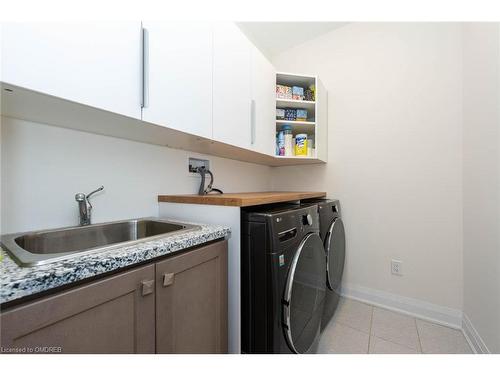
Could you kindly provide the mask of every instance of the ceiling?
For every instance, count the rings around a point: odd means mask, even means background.
[[[348,22],[241,22],[237,24],[253,43],[270,59],[282,52],[290,48],[303,43],[320,35],[343,26]]]

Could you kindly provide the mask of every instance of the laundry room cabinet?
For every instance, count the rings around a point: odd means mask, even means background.
[[[156,353],[184,353],[188,354],[205,353],[226,353],[228,349],[227,342],[227,242],[218,242],[211,245],[156,263]]]
[[[252,111],[251,116],[251,148],[258,152],[270,155],[274,154],[275,150],[275,130],[273,126],[275,119],[275,108],[274,104],[275,98],[275,78],[276,72],[274,67],[258,48],[252,45],[251,52]]]
[[[270,155],[273,153],[274,135],[273,123],[275,110],[274,105],[274,91],[275,71],[274,67],[260,51],[256,48],[239,28],[234,23],[227,22],[223,23],[215,23],[213,31],[214,44],[213,51],[214,64],[213,69],[213,136],[214,140]]]
[[[55,348],[55,353],[108,353],[205,353],[218,354],[227,352],[227,241],[216,241],[157,261],[45,296],[2,310],[0,314],[1,346],[5,348],[18,348],[35,352],[38,348]]]
[[[208,22],[151,22],[145,21],[143,25],[144,35],[146,41],[144,46],[145,64],[144,89],[148,99],[142,110],[142,119],[148,122],[207,138],[212,138],[212,25]]]
[[[48,297],[44,297],[4,312],[0,315],[1,329],[1,345],[5,348],[18,348],[33,349],[47,347],[59,348],[61,353],[155,353],[155,323],[154,308],[155,304],[154,285],[154,265],[142,267],[62,292]]]
[[[139,21],[118,22],[12,22],[2,23],[2,73],[1,77],[3,82],[52,96],[83,104],[130,117],[140,119],[141,89],[141,25]]]
[[[251,127],[252,103],[251,80],[251,49],[252,45],[239,28],[233,22],[214,23],[213,30],[214,35],[213,54],[213,138],[218,141],[248,149],[251,148]]]
[[[145,63],[144,88],[147,99],[142,111],[142,120],[209,139],[267,154],[271,154],[273,150],[274,88],[275,68],[234,23],[228,22],[211,23],[207,22],[147,22],[143,23],[145,39],[144,45]]]
[[[109,136],[182,149],[204,154],[274,166],[320,163],[327,161],[327,100],[326,91],[316,76],[291,73],[277,73],[273,65],[234,22],[187,22],[123,21],[119,22],[93,22],[1,23],[2,32],[0,89],[2,105],[1,115]],[[310,156],[276,156],[277,135],[290,121],[276,118],[276,108],[308,109],[308,121],[293,121],[293,134],[307,133],[314,150]],[[316,87],[316,101],[276,99],[276,84],[291,86]]]

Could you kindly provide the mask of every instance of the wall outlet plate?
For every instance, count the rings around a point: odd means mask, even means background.
[[[209,170],[210,168],[210,161],[206,159],[195,158],[193,157],[189,157],[188,160],[188,172],[190,176],[197,177],[199,176],[198,172],[196,172],[196,168],[204,166],[205,168]]]
[[[403,275],[402,270],[402,261],[392,259],[391,262],[391,274],[399,276],[401,276]]]

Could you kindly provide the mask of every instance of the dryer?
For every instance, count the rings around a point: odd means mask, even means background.
[[[318,346],[326,292],[326,268],[323,244],[319,235],[320,226],[317,206],[304,207],[288,205],[290,206],[250,208],[250,211],[242,211],[241,298],[242,353],[314,353]]]
[[[320,237],[323,242],[326,259],[326,295],[324,312],[321,327],[322,332],[335,313],[340,298],[341,290],[341,284],[345,261],[345,231],[341,215],[340,203],[338,200],[322,199],[314,199],[301,202],[303,206],[316,206],[318,210],[320,225]]]

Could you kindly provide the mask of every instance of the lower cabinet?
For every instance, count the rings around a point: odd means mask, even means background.
[[[107,278],[48,297],[45,297],[1,314],[1,342],[3,350],[14,348],[21,350],[28,350],[34,353],[42,351],[46,348],[64,353],[155,353],[155,331],[154,308],[155,304],[154,285],[154,265],[148,265]]]
[[[39,353],[209,353],[227,353],[227,241],[220,241],[161,261],[127,271],[12,308],[0,314],[1,340],[2,352]]]
[[[227,242],[219,242],[198,250],[192,251],[167,260],[156,263],[156,353],[227,353]]]

